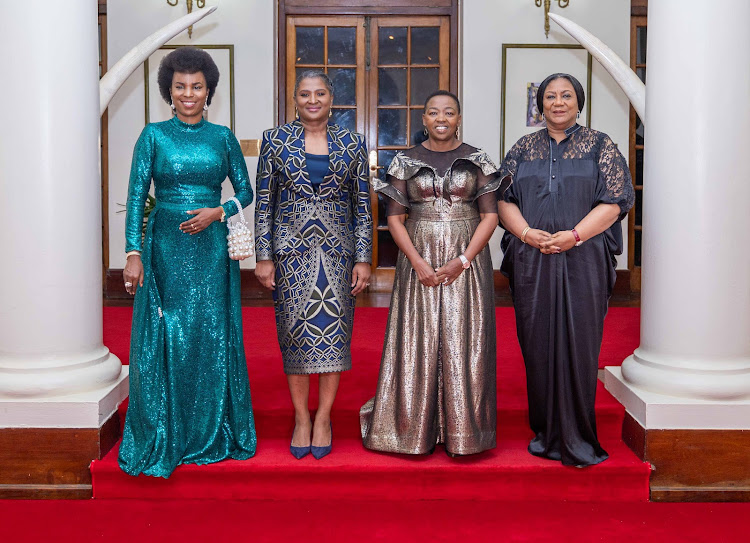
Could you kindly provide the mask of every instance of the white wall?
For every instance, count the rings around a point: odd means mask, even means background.
[[[460,85],[464,111],[463,130],[466,141],[485,149],[495,161],[500,161],[500,118],[501,52],[503,43],[575,43],[568,35],[553,26],[548,39],[544,36],[543,9],[536,6],[533,0],[462,0]],[[258,139],[263,130],[275,124],[275,0],[213,0],[208,3],[220,8],[195,26],[191,41],[184,32],[170,43],[179,44],[234,44],[235,50],[236,136],[240,139]],[[110,268],[124,267],[124,213],[116,213],[126,198],[132,148],[144,124],[143,71],[137,70],[113,99],[109,108]],[[144,37],[185,13],[185,2],[176,7],[152,0],[108,0],[108,55],[111,65]],[[560,9],[554,1],[552,10],[580,24],[602,39],[625,60],[629,59],[630,0],[572,0],[568,8]],[[592,127],[609,134],[626,156],[628,143],[628,101],[611,78],[595,61],[593,69],[592,94]],[[499,231],[491,241],[494,266],[499,267],[501,256]],[[253,178],[258,159],[247,158],[248,168]],[[618,261],[619,267],[627,267],[627,255],[622,255]],[[243,267],[254,267],[252,258],[243,262]],[[249,220],[253,214],[249,208],[247,215]]]
[[[235,134],[238,139],[256,139],[261,137],[262,131],[275,124],[274,61],[275,57],[274,0],[210,0],[207,4],[218,6],[218,10],[195,25],[191,40],[185,31],[170,42],[170,44],[233,44],[235,55]],[[109,106],[109,218],[110,268],[124,268],[124,213],[117,213],[122,207],[117,203],[125,203],[133,147],[144,125],[144,99],[143,70],[138,68],[115,96]],[[111,66],[146,36],[186,13],[185,1],[172,8],[165,1],[143,0],[109,0],[107,8],[108,42],[108,59]],[[247,164],[253,181],[258,158],[246,157]],[[254,267],[253,258],[242,262],[242,267]],[[225,184],[225,198],[232,193],[228,180]],[[251,221],[253,205],[246,210],[246,218]],[[166,119],[155,118],[152,111],[152,122]],[[221,77],[228,78],[228,74],[222,72]]]
[[[545,39],[543,8],[536,7],[534,0],[462,0],[461,68],[462,76],[461,94],[463,110],[464,140],[486,150],[494,160],[500,160],[501,68],[502,44],[507,43],[536,43],[540,44],[577,43],[551,21],[550,37]],[[572,0],[567,8],[561,9],[553,1],[551,11],[573,20],[607,43],[619,56],[629,63],[630,39],[630,0]],[[629,101],[606,71],[594,60],[592,83],[592,128],[606,132],[628,158]],[[491,240],[494,266],[499,267],[502,256],[499,246],[501,236],[499,230]],[[627,253],[618,257],[618,267],[627,268]],[[627,219],[622,226],[627,248]],[[506,142],[505,147],[509,148],[514,142]]]

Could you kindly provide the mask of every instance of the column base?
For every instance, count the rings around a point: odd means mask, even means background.
[[[90,464],[92,460],[101,458],[115,445],[121,434],[118,406],[128,395],[128,367],[125,366],[117,380],[106,388],[64,396],[31,399],[0,396],[0,499],[90,499],[92,495]]]
[[[652,501],[688,502],[695,501],[750,501],[750,465],[745,451],[750,450],[750,400],[721,401],[699,400],[663,395],[638,389],[623,379],[620,367],[606,367],[605,372],[605,388],[627,408],[622,433],[623,440],[640,459],[651,464],[650,497]]]

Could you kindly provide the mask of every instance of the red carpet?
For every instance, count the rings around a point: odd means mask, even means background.
[[[600,465],[581,470],[533,457],[525,451],[530,434],[526,424],[526,402],[523,364],[516,338],[512,308],[498,308],[498,448],[475,457],[448,459],[441,447],[430,457],[408,457],[374,453],[363,449],[359,436],[358,409],[375,391],[387,313],[385,308],[357,308],[353,342],[354,369],[343,374],[333,416],[334,453],[319,462],[310,457],[297,461],[287,452],[292,426],[292,413],[276,337],[272,308],[244,308],[245,343],[259,440],[257,456],[249,461],[228,461],[206,466],[180,466],[169,480],[127,476],[119,470],[116,461],[117,448],[92,466],[95,498],[131,498],[260,499],[289,500],[290,494],[319,495],[332,499],[378,500],[383,499],[508,500],[645,501],[648,497],[648,466],[640,462],[619,438],[624,409],[599,385],[597,409],[600,438],[611,459]],[[607,318],[602,363],[619,364],[638,344],[638,308],[612,308]],[[131,308],[105,308],[105,344],[123,360],[127,361]]]
[[[750,504],[708,504],[521,502],[415,501],[342,502],[320,501],[307,494],[297,493],[295,501],[233,501],[187,500],[171,501],[123,500],[56,501],[0,501],[0,541],[7,543],[92,543],[193,543],[225,542],[282,543],[423,542],[427,543],[450,542],[482,543],[489,542],[571,542],[642,543],[739,542],[747,531],[746,517],[750,512]]]

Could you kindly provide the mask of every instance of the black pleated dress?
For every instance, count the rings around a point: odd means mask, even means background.
[[[621,217],[611,228],[576,247],[559,254],[545,255],[506,231],[502,243],[504,255],[501,271],[509,277],[517,321],[517,332],[526,367],[530,426],[535,435],[528,448],[530,454],[560,461],[566,465],[586,466],[601,462],[609,456],[598,443],[594,406],[597,383],[598,360],[608,302],[615,280],[615,256],[623,251],[621,220],[633,205],[634,192],[625,159],[607,135],[576,124],[566,131],[567,137],[558,144],[545,129],[521,138],[507,154],[501,166],[501,177],[511,175],[512,183],[499,197],[518,206],[529,226],[553,233],[574,228],[578,222],[600,203],[619,204]]]

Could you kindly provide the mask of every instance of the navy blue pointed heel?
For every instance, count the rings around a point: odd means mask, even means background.
[[[310,449],[312,454],[315,459],[319,460],[325,456],[331,453],[332,449],[332,426],[331,429],[331,443],[327,446],[319,447],[311,445]]]
[[[300,447],[294,446],[290,444],[290,452],[295,458],[300,459],[304,457],[311,452],[311,446],[306,446]]]
[[[311,450],[311,445],[303,446],[295,446],[290,443],[290,453],[298,460],[310,454]],[[293,437],[292,440],[293,442]]]

